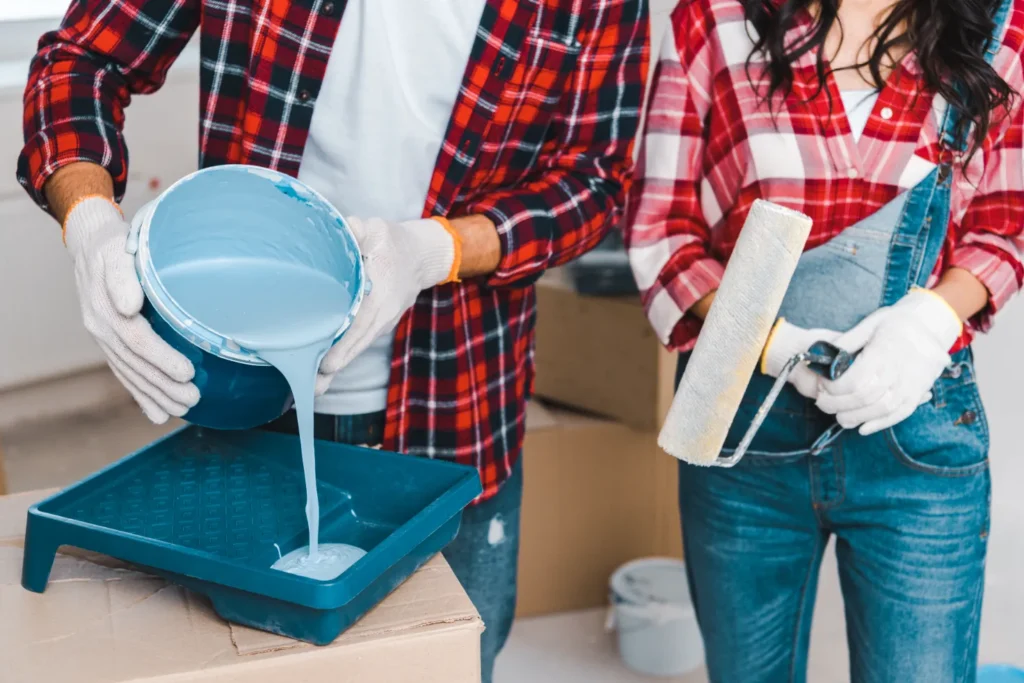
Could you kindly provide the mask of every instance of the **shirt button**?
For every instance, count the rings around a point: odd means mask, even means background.
[[[880,113],[881,118],[885,120],[890,120],[893,116],[893,110],[889,107],[884,107]]]
[[[323,5],[322,9],[322,13],[326,16],[332,16],[335,11],[335,2],[328,1]]]
[[[847,172],[847,174],[848,178],[852,179],[856,179],[857,178],[859,174],[856,168],[849,168]]]
[[[298,91],[298,97],[300,101],[304,103],[310,101],[311,95],[309,91],[305,89]]]

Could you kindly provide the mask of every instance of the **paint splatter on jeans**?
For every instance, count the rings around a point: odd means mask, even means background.
[[[521,458],[496,497],[465,510],[459,534],[443,553],[482,617],[486,628],[481,639],[482,683],[491,683],[495,659],[507,640],[514,616],[515,606],[521,499],[522,495],[522,463]]]

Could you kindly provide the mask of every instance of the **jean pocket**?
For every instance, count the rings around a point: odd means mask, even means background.
[[[758,464],[784,464],[806,456],[817,438],[827,426],[821,424],[807,408],[807,401],[788,385],[768,413],[749,446],[743,461]],[[742,402],[728,432],[722,452],[723,457],[732,455],[750,427],[763,399],[763,395],[757,395],[755,401],[745,398]]]
[[[988,467],[989,433],[985,412],[974,379],[973,365],[967,360],[952,363],[935,384],[932,401],[919,407],[910,417],[887,431],[886,437],[892,453],[900,463],[915,470],[940,476],[951,477],[971,476]]]

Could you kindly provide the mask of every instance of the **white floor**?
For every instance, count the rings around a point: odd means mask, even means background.
[[[653,680],[628,671],[620,662],[614,637],[604,631],[605,609],[520,620],[514,625],[508,645],[497,661],[496,683],[638,683]],[[993,507],[979,658],[984,663],[1004,663],[1024,667],[1024,491],[1024,455],[1002,448],[1000,457],[993,457]],[[808,679],[814,683],[844,683],[848,681],[848,656],[840,590],[834,556],[830,549],[823,564],[813,626]],[[660,679],[674,683],[706,683],[707,678],[702,670],[680,678]]]
[[[497,662],[495,683],[640,683],[653,680],[624,668],[618,655],[615,636],[605,631],[606,610],[593,610],[520,620],[514,626],[509,642]],[[994,526],[987,579],[981,643],[981,662],[986,663],[1008,663],[1024,667],[1024,576],[1022,560],[1024,545],[1024,515],[1005,514]],[[814,683],[845,683],[849,681],[847,651],[841,599],[834,557],[830,551],[823,566],[813,628],[808,680]],[[702,668],[683,677],[660,679],[669,683],[708,683]]]

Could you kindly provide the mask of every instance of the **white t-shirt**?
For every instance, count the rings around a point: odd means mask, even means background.
[[[322,193],[343,215],[401,221],[421,218],[429,185],[481,19],[485,0],[348,0],[313,113],[310,130],[299,171],[298,178]],[[369,413],[385,409],[394,334],[392,330],[382,336],[338,374],[327,393],[316,400],[315,412],[341,415]]]
[[[865,129],[871,113],[880,93],[873,89],[851,89],[840,91],[841,98],[854,139],[858,141]]]

